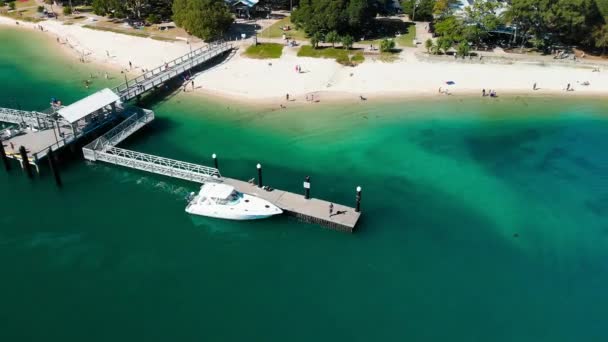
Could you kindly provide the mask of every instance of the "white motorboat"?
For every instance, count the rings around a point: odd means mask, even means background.
[[[184,211],[191,214],[225,219],[238,220],[246,220],[261,219],[280,214],[282,214],[282,210],[271,203],[258,197],[236,191],[232,186],[220,183],[209,182],[202,185],[198,194],[191,193],[189,199],[189,203]]]

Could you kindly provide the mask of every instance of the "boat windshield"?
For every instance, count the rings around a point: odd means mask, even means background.
[[[233,191],[227,198],[219,199],[221,198],[213,198],[213,199],[217,204],[224,205],[234,205],[238,203],[242,197],[242,193],[241,193],[237,191]]]

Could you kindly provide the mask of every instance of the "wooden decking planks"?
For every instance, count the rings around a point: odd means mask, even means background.
[[[260,188],[253,184],[238,180],[229,178],[223,178],[225,183],[235,187],[238,191],[258,196],[276,205],[289,215],[294,216],[305,222],[315,223],[331,229],[350,232],[354,230],[360,216],[360,212],[356,212],[354,208],[349,207],[339,204],[333,203],[333,213],[330,217],[329,208],[331,202],[313,198],[307,200],[302,195],[276,189],[272,191],[267,191]]]

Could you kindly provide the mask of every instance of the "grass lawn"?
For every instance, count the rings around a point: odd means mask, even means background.
[[[15,2],[16,7],[15,11],[9,12],[5,12],[7,9],[7,7],[0,7],[3,15],[10,17],[14,19],[19,20],[33,22],[38,22],[42,20],[39,16],[37,10],[38,5],[35,0],[29,0],[24,2],[18,1]]]
[[[93,25],[84,25],[83,27],[94,30],[111,32],[139,37],[146,38],[151,38],[156,40],[165,41],[176,41],[176,39],[168,38],[160,36],[152,35],[142,30],[129,29],[128,31],[124,29],[109,27]]]
[[[416,26],[413,24],[408,26],[407,31],[408,32],[402,32],[400,36],[395,39],[395,41],[398,46],[405,47],[416,47],[413,43],[413,41],[416,37]]]
[[[298,52],[297,56],[300,57],[325,58],[334,59],[339,63],[345,65],[356,65],[362,63],[365,59],[361,51],[353,50],[346,50],[342,48],[324,47],[320,47],[316,49],[309,45],[303,45]]]
[[[280,58],[282,54],[283,45],[275,43],[261,43],[249,46],[246,50],[244,54],[250,58],[263,59]]]
[[[259,38],[282,38],[283,34],[292,39],[303,40],[307,39],[305,32],[301,31],[295,29],[295,25],[290,21],[290,17],[285,17],[264,30],[259,34]],[[285,26],[290,26],[291,29],[288,31],[284,31],[280,28]]]
[[[393,39],[398,47],[414,47],[413,40],[416,36],[416,28],[414,23],[404,22],[400,20],[390,19],[378,19],[377,32],[373,34],[368,39],[358,42],[362,44],[369,45],[371,44],[378,48],[382,40],[386,38],[389,39]]]

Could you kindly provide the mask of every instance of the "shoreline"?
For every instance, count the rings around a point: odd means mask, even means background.
[[[553,66],[480,64],[430,63],[417,60],[414,52],[403,53],[396,62],[388,63],[370,60],[354,68],[342,66],[332,60],[298,57],[293,49],[285,48],[282,58],[273,60],[258,60],[242,57],[242,49],[237,49],[235,54],[195,75],[193,79],[197,86],[177,95],[231,103],[254,108],[282,109],[297,108],[326,103],[341,104],[387,102],[397,102],[411,100],[431,100],[480,97],[484,84],[492,84],[500,99],[516,97],[556,97],[595,98],[608,95],[608,81],[600,77],[601,72],[592,72],[587,68]],[[104,72],[112,73],[119,85],[125,73],[130,78],[138,77],[141,70],[161,65],[165,61],[188,53],[190,47],[185,42],[167,42],[103,31],[99,31],[53,21],[44,21],[37,23],[21,22],[0,16],[0,25],[14,30],[44,33],[56,50],[67,58],[85,59],[85,63]],[[302,65],[303,72],[293,73],[292,65]],[[539,83],[540,90],[531,90],[537,78],[544,81]],[[574,85],[575,91],[564,91],[566,83]],[[440,87],[449,91],[451,95],[439,94]],[[57,44],[58,37],[65,37],[67,43]],[[446,80],[455,80],[455,86],[445,85]],[[589,80],[592,85],[585,87],[579,84]],[[44,32],[39,31],[38,26],[44,27]],[[128,68],[132,59],[133,69]],[[306,101],[307,96],[315,100]]]

